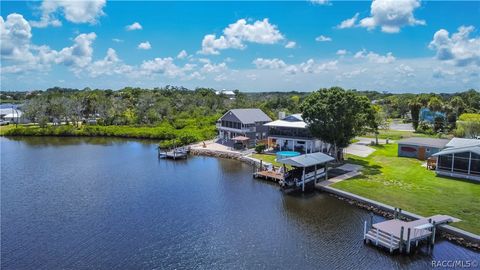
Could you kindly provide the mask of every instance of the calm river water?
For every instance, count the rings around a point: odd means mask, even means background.
[[[369,213],[327,195],[318,193],[296,196],[283,195],[276,185],[251,178],[252,167],[237,161],[204,157],[191,157],[185,161],[157,160],[155,145],[147,142],[92,138],[87,139],[69,138],[40,138],[14,139],[0,138],[1,146],[1,269],[180,269],[184,268],[209,269],[422,269],[431,267],[432,260],[477,260],[479,254],[443,240],[438,241],[432,255],[420,252],[413,256],[393,255],[362,243],[363,222]]]

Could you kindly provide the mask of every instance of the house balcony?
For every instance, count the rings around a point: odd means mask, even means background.
[[[244,127],[240,129],[228,127],[223,126],[217,122],[216,127],[219,130],[234,132],[239,133],[243,133],[256,132],[256,128],[254,127]]]

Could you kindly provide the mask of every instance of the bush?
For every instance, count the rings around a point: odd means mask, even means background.
[[[265,151],[266,147],[266,145],[264,144],[257,144],[255,147],[255,151],[259,154],[263,153]]]

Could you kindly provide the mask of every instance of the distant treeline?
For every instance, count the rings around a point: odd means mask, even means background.
[[[215,120],[229,109],[236,108],[260,108],[275,120],[280,110],[289,113],[300,113],[300,105],[310,93],[304,92],[242,92],[235,90],[235,97],[218,94],[214,89],[200,88],[192,90],[181,87],[168,86],[161,88],[147,89],[127,87],[119,90],[104,90],[87,88],[82,90],[56,87],[42,91],[20,92],[0,92],[1,103],[20,103],[25,118],[39,124],[44,130],[39,129],[11,131],[11,133],[40,133],[38,135],[61,132],[50,126],[72,126],[63,128],[65,135],[83,135],[92,136],[104,134],[108,136],[139,137],[154,138],[164,140],[173,140],[182,138],[183,142],[198,141],[213,137],[215,132]],[[454,130],[457,118],[463,113],[480,113],[480,93],[472,89],[467,91],[453,94],[402,94],[382,93],[374,91],[355,91],[359,95],[366,96],[377,108],[383,118],[410,118],[417,130],[426,129],[419,122],[419,113],[421,108],[444,112],[446,116],[440,126],[427,127],[434,132]],[[146,129],[136,134],[126,127],[145,127]],[[97,130],[91,128],[79,127],[81,122],[98,126]],[[108,126],[117,126],[117,128],[100,128]]]

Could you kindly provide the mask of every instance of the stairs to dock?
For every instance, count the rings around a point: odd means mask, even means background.
[[[364,236],[366,242],[370,241],[374,244],[378,246],[382,246],[388,249],[392,252],[395,250],[400,248],[400,239],[396,236],[392,234],[388,233],[377,228],[372,227]]]

